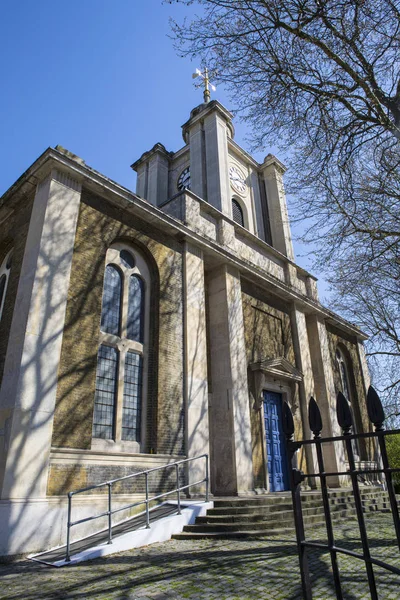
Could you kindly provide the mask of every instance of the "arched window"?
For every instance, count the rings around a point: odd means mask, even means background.
[[[141,278],[136,275],[131,275],[129,279],[129,294],[128,311],[127,334],[128,339],[134,340],[138,342],[143,342],[143,303],[144,299],[143,286],[143,282]]]
[[[3,261],[0,266],[0,321],[2,316],[5,300],[9,278],[11,267],[13,250],[10,250],[5,257]]]
[[[357,434],[354,418],[354,399],[352,391],[352,387],[350,381],[349,364],[343,352],[340,348],[337,348],[336,353],[336,359],[338,367],[340,380],[341,390],[350,405],[352,415],[353,427],[353,432]],[[353,451],[355,456],[356,461],[358,459],[360,454],[358,440],[352,440]]]
[[[232,198],[232,217],[234,221],[243,227],[245,227],[243,211],[238,201],[234,198]]]
[[[93,423],[93,448],[102,448],[102,440],[113,441],[117,450],[140,451],[143,440],[144,427],[142,418],[145,387],[145,373],[147,366],[147,354],[148,334],[150,274],[145,260],[140,252],[127,247],[123,244],[114,244],[107,252],[104,277],[100,333],[100,344],[98,353]]]
[[[349,378],[347,362],[341,350],[337,348],[336,353],[336,359],[338,364],[340,379],[341,386],[341,390],[343,394],[350,403],[352,402],[352,398],[350,382]]]
[[[107,264],[105,271],[102,304],[101,326],[101,330],[109,334],[119,335],[120,329],[121,305],[122,287],[122,279],[120,270],[114,264]]]

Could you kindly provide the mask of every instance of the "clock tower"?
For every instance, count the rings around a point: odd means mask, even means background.
[[[232,114],[216,100],[201,104],[192,110],[189,120],[181,127],[185,146],[176,152],[168,152],[162,144],[157,144],[131,166],[137,173],[137,194],[159,207],[170,201],[172,197],[183,190],[188,189],[236,223],[242,226],[252,234],[266,242],[291,260],[294,259],[287,209],[282,177],[285,170],[284,165],[273,155],[267,155],[263,163],[259,164],[234,141],[234,128],[232,122]]]
[[[219,249],[251,262],[255,256],[260,265],[267,265],[276,278],[295,277],[287,266],[287,275],[283,275],[282,265],[293,261],[294,257],[282,178],[285,168],[278,159],[268,154],[261,165],[234,141],[232,114],[215,99],[203,103],[192,110],[189,119],[182,127],[184,146],[176,152],[169,152],[159,142],[131,166],[137,173],[137,194],[213,243],[216,240]],[[187,313],[185,319],[187,410],[187,454],[192,457],[210,453],[212,487],[214,494],[248,493],[254,486],[252,460],[252,411],[249,407],[248,370],[244,316],[242,304],[244,285],[240,271],[233,262],[216,260],[209,252],[196,250],[188,242],[184,242],[184,280]],[[189,471],[190,480],[196,481],[197,474]]]

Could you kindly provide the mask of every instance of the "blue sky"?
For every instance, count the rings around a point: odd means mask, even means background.
[[[195,90],[191,76],[198,63],[178,57],[168,36],[170,32],[169,16],[179,20],[196,12],[197,8],[166,4],[159,0],[73,0],[67,2],[16,0],[2,3],[0,17],[0,68],[2,87],[0,95],[1,134],[0,139],[0,195],[4,192],[47,147],[60,144],[84,159],[87,164],[130,189],[135,189],[135,176],[129,165],[157,142],[161,142],[173,152],[182,146],[181,125],[187,120],[191,109],[202,101],[201,90]],[[245,126],[235,120],[236,141],[248,150]],[[218,88],[214,96],[228,108],[233,107],[223,88]],[[305,251],[297,245],[298,262],[309,269],[310,261],[298,255]],[[254,156],[259,161],[269,152],[277,151],[272,147]]]

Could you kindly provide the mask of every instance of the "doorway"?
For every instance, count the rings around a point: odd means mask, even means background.
[[[282,428],[282,395],[275,392],[263,391],[264,407],[265,441],[266,444],[267,464],[269,483],[269,491],[272,492],[284,491],[289,489],[288,469],[285,440]]]

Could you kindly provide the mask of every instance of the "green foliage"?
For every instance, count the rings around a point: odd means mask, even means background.
[[[386,436],[386,442],[387,450],[389,461],[389,466],[392,468],[400,468],[400,434],[394,435]],[[393,479],[397,493],[400,493],[400,473],[393,474]]]

